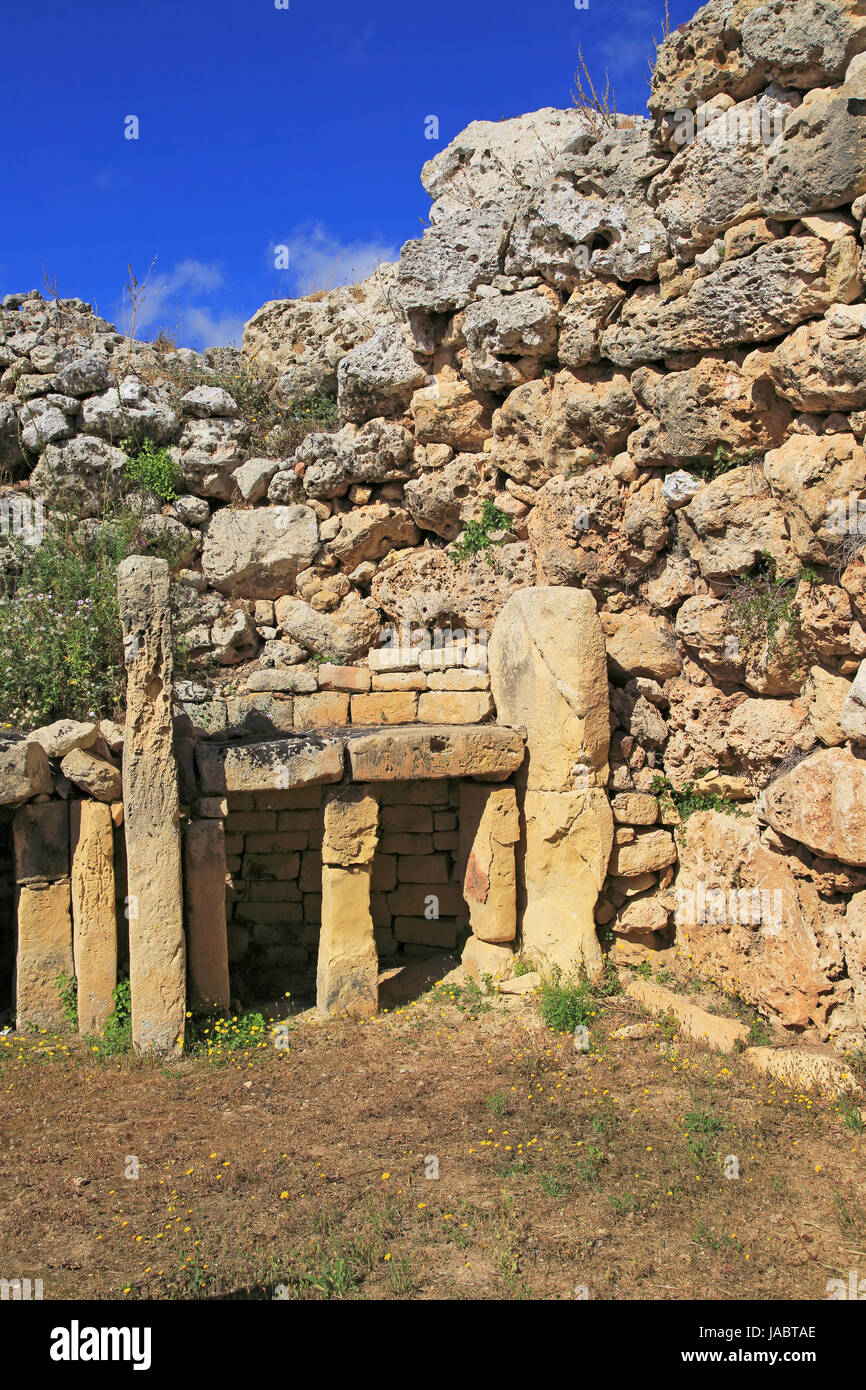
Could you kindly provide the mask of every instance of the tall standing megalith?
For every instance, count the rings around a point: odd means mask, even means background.
[[[123,762],[123,791],[128,887],[129,948],[133,1046],[137,1051],[176,1052],[182,1049],[185,1018],[185,957],[178,777],[173,745],[171,628],[169,601],[169,567],[164,559],[129,557],[118,568],[118,594],[127,670],[127,702]]]
[[[526,729],[527,758],[518,775],[518,799],[522,815],[522,936],[524,953],[542,964],[557,965],[568,974],[584,968],[592,978],[600,973],[603,962],[594,924],[594,908],[606,874],[613,840],[613,822],[607,792],[610,725],[605,643],[594,600],[588,591],[557,587],[530,587],[514,593],[500,612],[490,640],[488,658],[499,723]]]

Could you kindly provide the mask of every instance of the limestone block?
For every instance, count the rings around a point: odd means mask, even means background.
[[[636,837],[631,844],[616,844],[610,863],[610,873],[623,877],[635,877],[642,874],[659,870],[676,861],[677,853],[675,842],[670,833],[664,830],[651,830]]]
[[[346,1013],[361,1017],[371,1017],[376,1013],[378,1001],[378,962],[370,904],[370,864],[344,867],[324,863],[322,870],[322,913],[317,972],[317,1006],[324,1016]]]
[[[349,760],[353,781],[405,781],[469,776],[497,781],[503,780],[523,762],[523,737],[517,731],[492,725],[470,726],[425,725],[350,736],[348,743]]]
[[[294,703],[294,726],[298,731],[340,727],[348,724],[349,699],[348,694],[336,692],[323,691],[319,693],[296,697]]]
[[[490,975],[494,981],[511,977],[514,965],[514,951],[509,947],[483,941],[473,934],[465,944],[461,957],[461,965],[466,975],[480,985],[485,975]]]
[[[457,941],[457,924],[455,918],[427,919],[423,917],[396,916],[393,920],[393,932],[398,942],[453,948]]]
[[[413,690],[356,694],[351,699],[351,718],[353,724],[393,724],[410,723],[416,720],[418,697]]]
[[[605,877],[613,839],[613,821],[607,796],[597,788],[582,792],[559,792],[527,791],[524,806],[526,845],[523,870],[526,898],[522,927],[523,948],[528,957],[559,965],[566,974],[574,974],[584,966],[591,978],[598,976],[604,964],[595,932],[593,910]]]
[[[53,786],[50,764],[44,749],[39,744],[22,741],[10,744],[0,751],[0,806],[20,806],[34,796],[51,794]]]
[[[372,863],[378,840],[378,824],[379,808],[377,798],[369,788],[354,786],[335,791],[327,798],[324,810],[324,833],[322,849],[322,864],[347,867]]]
[[[368,667],[341,666],[330,663],[323,663],[320,667],[318,673],[318,683],[321,690],[347,691],[354,692],[365,692],[370,690],[371,682],[371,673]]]
[[[74,748],[62,759],[60,772],[89,796],[107,803],[114,802],[121,799],[122,791],[122,776],[120,770],[112,764],[82,748]]]
[[[128,671],[123,771],[123,793],[129,905],[129,946],[133,1044],[136,1051],[174,1052],[182,1049],[185,1024],[185,965],[178,776],[173,747],[172,698],[172,650],[169,598],[169,569],[166,561],[137,556],[125,559],[118,568],[118,596]]]
[[[83,800],[70,803],[70,839],[72,846],[71,888],[73,931],[73,951],[77,984],[78,1025],[81,1036],[101,1035],[106,1019],[114,1008],[112,994],[117,982],[117,935],[112,811],[109,806],[97,801]]]
[[[303,733],[303,735],[248,745],[222,746],[214,744],[201,744],[196,747],[195,758],[202,795],[223,795],[227,793],[285,790],[341,781],[343,774],[343,739]]]
[[[57,978],[62,973],[73,975],[72,927],[70,913],[70,883],[68,879],[45,885],[19,887],[17,908],[18,942],[16,969],[16,1027],[21,1031],[27,1023],[50,1029],[64,1029],[67,1025],[58,991]]]
[[[222,823],[214,818],[189,823],[184,834],[184,880],[189,966],[189,990],[191,1006],[203,1010],[228,1009],[230,1000],[225,902],[226,864],[225,838]]]
[[[27,804],[15,812],[13,819],[13,838],[15,854],[15,879],[18,884],[49,881],[69,877],[69,805],[62,800]]]
[[[488,691],[430,690],[420,695],[418,706],[418,718],[422,723],[471,724],[479,723],[494,712],[493,699]]]
[[[516,794],[512,787],[498,788],[464,782],[460,786],[460,812],[458,850],[458,861],[472,932],[487,942],[512,941],[516,935],[517,919],[515,844],[519,838],[519,821]]]
[[[63,719],[35,730],[28,736],[30,741],[39,743],[50,758],[61,758],[76,748],[89,749],[98,739],[100,732],[99,726],[92,722],[81,722],[68,719]]]
[[[497,619],[489,645],[491,689],[501,723],[526,729],[529,754],[526,775],[529,789],[565,792],[575,786],[575,766],[582,767],[594,786],[606,787],[609,734],[609,705],[605,643],[594,600],[588,591],[562,587],[538,587],[519,590],[508,600]]]

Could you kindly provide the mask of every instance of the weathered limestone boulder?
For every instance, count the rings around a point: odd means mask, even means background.
[[[847,694],[840,716],[840,725],[845,736],[858,746],[866,745],[866,662],[861,664]]]
[[[544,363],[554,357],[557,343],[559,298],[548,286],[542,286],[537,289],[486,297],[469,305],[455,326],[465,339],[467,349],[460,356],[462,373],[475,390],[498,392],[508,390],[540,375]]]
[[[421,445],[436,443],[447,445],[458,451],[474,452],[481,449],[491,432],[491,403],[486,394],[477,392],[465,381],[459,378],[451,379],[443,374],[434,378],[434,382],[413,394],[410,407],[415,429],[415,440]]]
[[[713,456],[721,440],[730,456],[742,455],[780,445],[793,415],[790,406],[778,400],[770,381],[748,374],[736,357],[712,353],[703,357],[695,366],[663,374],[651,366],[637,369],[630,382],[639,402],[651,413],[628,438],[628,451],[638,465],[653,466]]]
[[[769,824],[779,833],[823,856],[858,866],[866,866],[866,760],[849,749],[829,748],[812,754],[765,789],[762,800],[763,810]]]
[[[863,281],[859,266],[859,248],[854,238],[847,237],[830,245],[815,237],[788,237],[760,247],[750,255],[727,263],[696,281],[686,293],[666,303],[651,285],[635,293],[625,303],[620,317],[601,336],[601,353],[617,365],[628,367],[663,359],[677,353],[722,348],[731,344],[764,342],[822,312],[837,302],[850,303],[861,294]]]
[[[129,904],[129,947],[133,1045],[137,1051],[175,1052],[182,1049],[185,1025],[185,945],[183,923],[178,777],[173,746],[172,699],[172,653],[169,598],[169,571],[166,561],[130,556],[118,568],[118,599],[128,670],[123,770],[123,794]]]
[[[378,841],[379,803],[371,788],[354,786],[328,794],[324,808],[322,858],[322,915],[317,974],[317,1006],[323,1015],[346,1013],[360,1017],[374,1016],[378,1003],[377,979],[378,964],[370,902],[372,864]]]
[[[811,883],[795,877],[785,857],[763,846],[756,823],[711,811],[695,813],[686,821],[680,848],[680,866],[677,881],[677,940],[699,970],[718,979],[788,1027],[800,1030],[813,1025],[826,1034],[827,1014],[836,1001],[835,982],[841,972],[841,947],[825,919],[820,897]]]
[[[474,630],[490,630],[512,591],[532,583],[535,575],[532,552],[523,542],[493,547],[487,553],[490,563],[480,554],[457,565],[447,552],[426,546],[408,550],[378,572],[371,586],[371,595],[375,604],[397,623],[413,623],[436,627],[446,623]]]
[[[825,564],[846,529],[848,500],[852,493],[858,494],[866,485],[866,455],[861,445],[851,433],[821,435],[792,435],[779,448],[767,453],[763,463],[763,472],[773,491],[777,505],[784,509],[785,522],[798,558]]]
[[[331,612],[320,612],[305,600],[287,595],[278,599],[275,605],[276,618],[285,639],[297,643],[313,654],[320,655],[331,661],[352,662],[365,654],[378,635],[380,626],[379,617],[374,607],[353,592]]]
[[[99,736],[98,724],[64,719],[34,731],[28,735],[28,740],[40,744],[50,758],[61,758],[74,749],[90,749]]]
[[[43,748],[37,743],[22,740],[8,743],[0,749],[0,806],[20,806],[33,797],[50,793],[54,787],[48,757]]]
[[[73,951],[77,984],[78,1027],[81,1036],[100,1035],[106,1020],[114,1007],[112,994],[117,980],[117,940],[112,811],[110,807],[97,801],[82,800],[70,803],[70,838],[72,846],[71,887],[73,932]]]
[[[482,476],[479,458],[486,461],[487,455],[462,454],[442,467],[424,472],[417,478],[406,483],[404,493],[406,505],[412,517],[420,528],[431,531],[449,541],[455,539],[466,522],[474,518],[478,510],[478,489]]]
[[[469,908],[470,925],[474,934],[484,941],[500,943],[514,940],[517,926],[515,845],[519,838],[519,821],[516,795],[513,788],[496,788],[464,782],[460,785],[459,862],[463,885],[463,894]]]
[[[636,878],[644,874],[658,871],[677,861],[677,849],[672,836],[667,830],[655,829],[637,834],[634,840],[628,843],[617,843],[613,848],[609,864],[610,873],[623,878]]]
[[[847,735],[842,726],[842,717],[853,683],[841,676],[836,676],[817,665],[811,667],[807,686],[804,691],[809,721],[817,736],[826,746],[837,746],[844,743]]]
[[[866,118],[861,107],[866,95],[866,61],[861,53],[849,66],[842,87],[817,89],[788,120],[780,137],[768,152],[767,167],[760,189],[759,200],[764,214],[788,218],[839,207],[851,202],[866,190]]]
[[[376,502],[366,506],[357,506],[342,516],[340,530],[326,548],[333,554],[345,571],[350,572],[362,562],[368,560],[378,561],[389,551],[416,545],[420,539],[420,534],[413,518],[405,509],[382,502]]]
[[[74,971],[69,878],[52,882],[19,887],[17,897],[16,1028],[22,1032],[28,1023],[40,1028],[63,1030],[67,1025],[56,979],[63,973],[71,977]]]
[[[606,786],[609,731],[608,695],[604,640],[594,601],[589,591],[550,587],[524,589],[509,599],[496,623],[488,649],[492,691],[501,723],[527,729],[528,760],[526,785],[534,790],[565,792],[575,787],[576,766],[587,769],[591,786]]]
[[[397,298],[421,337],[420,345],[431,351],[435,343],[429,333],[429,316],[450,313],[466,307],[479,283],[489,283],[499,271],[499,250],[505,227],[502,209],[468,207],[464,206],[444,211],[424,233],[423,238],[406,242],[402,248],[397,272],[398,284]]]
[[[861,891],[853,895],[849,900],[842,929],[842,937],[848,976],[852,986],[854,1011],[860,1027],[866,1030],[866,892]]]
[[[59,445],[49,445],[30,477],[30,491],[34,497],[56,499],[56,503],[77,516],[87,518],[100,516],[106,499],[113,500],[120,495],[127,459],[123,450],[91,435],[80,434]]]
[[[495,981],[509,978],[513,972],[515,956],[513,949],[505,945],[487,942],[473,934],[466,941],[461,957],[461,967],[467,977],[480,986],[484,981],[484,977],[488,976]]]
[[[680,539],[706,579],[723,579],[750,569],[761,554],[767,553],[776,561],[778,579],[792,578],[799,570],[798,558],[790,539],[786,517],[779,503],[770,495],[759,469],[744,465],[725,472],[699,491],[690,503],[677,513]]]
[[[201,792],[205,796],[221,796],[226,793],[280,790],[340,781],[343,776],[343,739],[312,734],[305,734],[243,746],[198,743],[195,750],[195,760]]]
[[[200,418],[216,417],[221,418],[234,418],[238,413],[237,401],[223,388],[218,386],[200,385],[186,392],[181,399],[180,404],[181,410],[184,415]]]
[[[795,751],[806,752],[814,746],[817,734],[807,718],[807,708],[805,702],[780,700],[746,699],[733,712],[727,732],[728,744],[742,767],[752,770],[762,781],[772,776],[772,763],[781,761]]]
[[[116,802],[122,799],[122,778],[120,769],[113,764],[80,748],[75,748],[61,760],[61,773],[89,796],[106,803]]]
[[[186,826],[183,841],[184,896],[186,910],[190,1000],[195,1008],[205,1011],[228,1010],[230,1001],[226,912],[226,863],[223,821],[219,819],[204,819],[191,822]]]
[[[323,294],[300,298],[269,301],[244,326],[243,353],[259,370],[278,377],[280,396],[287,401],[311,394],[335,397],[337,392],[337,368],[341,359],[356,345],[367,340],[379,329],[393,323],[393,313],[388,304],[388,295],[393,294],[396,266],[382,263],[371,275],[357,285],[336,287]]]
[[[311,508],[298,505],[240,510],[225,508],[214,514],[205,529],[202,563],[203,571],[212,587],[228,595],[259,599],[275,599],[293,587],[298,572],[314,562],[319,547],[317,518]]]
[[[676,645],[674,629],[666,619],[637,609],[620,614],[605,614],[601,620],[606,642],[607,657],[620,676],[646,677],[662,682],[681,673],[682,661]]]
[[[416,360],[406,341],[401,325],[392,323],[377,330],[369,340],[350,350],[340,362],[337,370],[339,407],[345,418],[358,423],[377,417],[400,415],[407,409],[414,393],[426,381],[426,371]]]
[[[857,0],[795,0],[791,3],[769,5],[759,0],[710,0],[687,22],[671,32],[658,51],[649,105],[658,122],[665,114],[695,107],[722,92],[737,100],[754,93],[770,80],[802,89],[840,81],[850,58],[864,47],[863,18]]]
[[[744,1059],[759,1072],[801,1092],[805,1090],[816,1090],[823,1096],[862,1095],[862,1089],[851,1067],[840,1059],[823,1052],[800,1048],[749,1047],[743,1052]]]
[[[567,371],[523,385],[511,392],[493,417],[494,441],[491,452],[498,466],[518,483],[537,488],[555,475],[597,460],[599,446],[612,453],[623,447],[636,421],[637,404],[626,376],[590,367],[574,372]]]
[[[858,409],[866,405],[866,327],[862,316],[866,306],[840,306],[827,310],[823,320],[802,325],[782,341],[766,363],[777,393],[800,411],[817,412]]]
[[[288,499],[281,494],[284,478],[294,490],[300,477],[307,497],[325,500],[344,495],[353,484],[368,485],[403,481],[417,472],[413,458],[413,440],[408,431],[397,421],[374,418],[357,427],[351,422],[335,433],[314,432],[307,436],[295,452],[286,472],[277,473],[268,492],[269,501],[282,502]]]
[[[167,391],[143,382],[135,375],[123,377],[118,387],[112,387],[103,393],[86,398],[81,405],[80,416],[82,429],[89,435],[102,438],[113,444],[127,438],[142,440],[149,438],[159,443],[170,441],[177,430],[179,419]]]
[[[645,980],[638,977],[628,980],[624,993],[658,1016],[673,1016],[677,1021],[680,1030],[692,1039],[720,1052],[733,1054],[747,1040],[749,1031],[746,1025],[735,1019],[725,1018],[711,1013],[652,980]]]
[[[201,498],[214,498],[227,501],[232,497],[235,487],[234,472],[244,461],[246,444],[249,437],[249,427],[243,420],[187,418],[178,442],[170,451],[179,465],[181,482],[190,493]]]

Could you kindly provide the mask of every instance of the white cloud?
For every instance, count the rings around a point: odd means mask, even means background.
[[[396,260],[399,250],[397,246],[380,241],[364,241],[342,242],[321,223],[311,223],[297,225],[284,240],[272,243],[270,251],[272,265],[277,246],[287,246],[289,254],[289,274],[295,277],[297,294],[305,295],[315,291],[358,282],[368,277],[380,263]]]
[[[188,258],[176,264],[168,273],[157,273],[155,266],[141,276],[140,289],[143,297],[136,313],[135,334],[139,338],[146,329],[164,328],[175,333],[181,346],[218,346],[241,341],[244,320],[231,314],[221,314],[202,300],[225,288],[224,277],[219,265]],[[124,333],[129,331],[131,320],[130,298],[126,295],[118,313],[118,325]]]

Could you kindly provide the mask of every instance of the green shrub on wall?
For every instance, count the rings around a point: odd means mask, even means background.
[[[125,666],[117,599],[117,567],[127,556],[138,553],[160,553],[172,563],[175,558],[165,544],[143,544],[139,534],[145,506],[142,498],[105,503],[101,517],[85,523],[46,504],[45,532],[38,544],[27,544],[18,537],[7,538],[5,594],[0,600],[0,723],[32,728],[64,717],[89,720],[118,715],[124,706]]]

